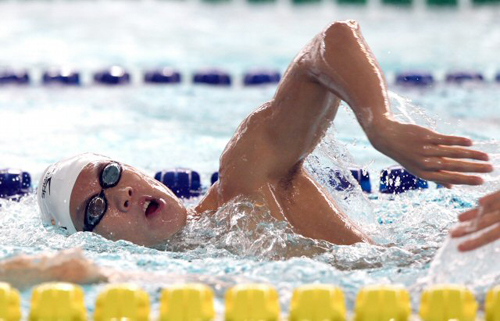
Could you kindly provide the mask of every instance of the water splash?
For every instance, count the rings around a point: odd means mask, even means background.
[[[226,251],[235,256],[244,257],[260,260],[279,260],[303,255],[312,256],[328,251],[330,244],[326,242],[314,240],[294,233],[292,227],[285,221],[279,221],[272,216],[264,200],[250,200],[243,198],[235,198],[213,213],[206,213],[199,218],[191,218],[185,228],[166,244],[166,249],[170,251],[182,252],[191,251],[200,251],[200,249],[210,249],[212,253],[220,255],[222,251]]]
[[[394,114],[395,119],[401,122],[413,124],[416,124],[436,130],[437,126],[438,119],[428,116],[426,112],[420,107],[412,103],[411,99],[407,98],[395,93],[396,92],[389,91],[388,94],[390,99],[392,110]]]

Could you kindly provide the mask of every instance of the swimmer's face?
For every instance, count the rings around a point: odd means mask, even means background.
[[[112,240],[127,240],[140,245],[151,246],[158,244],[165,240],[178,231],[186,224],[187,210],[179,199],[164,185],[130,166],[121,163],[122,169],[121,178],[116,186],[103,190],[108,204],[107,210],[102,219],[92,231]],[[87,165],[78,176],[71,195],[70,204],[71,216],[76,229],[81,232],[84,226],[85,212],[87,204],[92,197],[101,192],[102,188],[99,182],[99,177],[103,168],[111,162],[104,161]]]

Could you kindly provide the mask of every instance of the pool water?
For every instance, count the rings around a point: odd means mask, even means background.
[[[488,152],[494,165],[500,166],[500,119],[498,115],[499,85],[490,81],[500,65],[499,8],[442,10],[338,7],[330,3],[296,7],[283,3],[267,6],[253,6],[240,2],[214,6],[191,2],[0,2],[2,14],[0,65],[27,68],[35,76],[53,65],[70,65],[80,69],[85,76],[84,86],[76,88],[46,88],[37,83],[28,87],[0,87],[0,168],[15,167],[29,171],[36,182],[45,166],[64,157],[87,151],[102,153],[153,174],[156,170],[180,166],[200,171],[204,185],[208,187],[210,175],[217,170],[220,153],[242,119],[262,103],[272,98],[276,87],[246,88],[240,85],[242,73],[252,67],[269,67],[283,71],[300,48],[327,24],[337,19],[354,18],[358,20],[367,39],[388,77],[394,111],[401,120],[425,125],[449,134],[465,135],[476,141],[475,148]],[[42,229],[35,197],[24,197],[19,203],[0,200],[0,260],[24,253],[29,254],[79,247],[100,265],[121,270],[138,270],[162,274],[160,278],[139,282],[150,293],[155,308],[162,286],[190,277],[199,278],[214,288],[217,296],[216,311],[223,311],[223,292],[231,285],[242,282],[267,282],[277,287],[284,312],[294,288],[306,283],[331,283],[343,287],[350,308],[358,290],[364,285],[380,283],[402,283],[411,290],[413,306],[417,307],[422,286],[430,282],[457,282],[469,285],[480,300],[491,285],[498,283],[498,242],[466,255],[458,255],[450,242],[438,255],[442,259],[432,262],[437,251],[445,242],[448,228],[455,223],[457,214],[475,205],[479,197],[500,188],[500,175],[497,171],[483,176],[487,183],[480,187],[455,187],[451,190],[431,188],[398,196],[335,191],[326,186],[346,212],[376,240],[377,245],[338,246],[309,240],[293,233],[286,224],[272,221],[266,210],[244,200],[236,200],[219,211],[215,216],[190,225],[163,249],[148,249],[122,241],[112,242],[90,233],[78,233],[69,237],[55,229]],[[395,163],[371,147],[348,107],[342,106],[334,124],[321,144],[308,160],[307,167],[325,182],[324,171],[329,167],[344,169],[354,166],[368,169],[376,190],[380,170]],[[440,77],[450,70],[474,69],[485,73],[488,83],[458,87],[439,83],[432,89],[404,89],[393,85],[394,72],[410,69],[430,70]],[[94,70],[118,63],[132,71],[133,83],[127,86],[112,88],[90,85],[90,75]],[[189,77],[194,70],[208,66],[223,68],[236,77],[236,85],[229,88],[193,86]],[[179,68],[186,80],[179,86],[147,86],[138,81],[142,69],[165,65]],[[87,307],[92,312],[96,295],[104,285],[85,286]],[[28,309],[30,290],[23,291],[24,312]],[[259,219],[257,231],[249,232],[244,227]],[[297,257],[296,248],[310,255]]]

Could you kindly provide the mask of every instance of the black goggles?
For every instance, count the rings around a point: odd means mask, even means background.
[[[113,162],[106,165],[101,172],[99,177],[99,181],[102,188],[101,192],[93,196],[87,204],[85,212],[84,225],[83,231],[93,231],[96,226],[97,226],[104,216],[106,212],[108,207],[108,203],[103,190],[116,186],[119,182],[121,177],[122,171],[121,165],[115,162]]]

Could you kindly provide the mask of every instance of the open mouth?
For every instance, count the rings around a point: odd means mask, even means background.
[[[149,200],[148,200],[144,203],[143,208],[145,215],[148,217],[155,214],[159,209],[160,208],[160,204],[157,200],[153,199]]]

